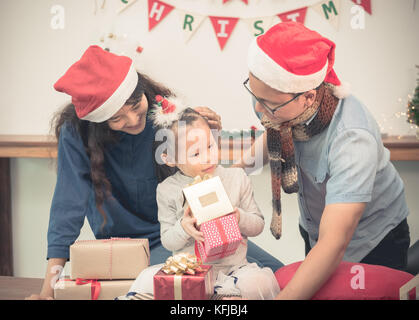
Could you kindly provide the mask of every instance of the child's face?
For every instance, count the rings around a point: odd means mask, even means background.
[[[216,168],[218,163],[218,146],[208,125],[203,119],[199,119],[186,126],[186,128],[181,126],[177,128],[178,147],[176,165],[186,176],[194,177],[198,175],[202,177],[206,174],[212,174]]]
[[[146,116],[148,108],[148,102],[144,93],[141,100],[135,105],[126,104],[114,115],[107,121],[110,128],[116,131],[121,131],[129,134],[136,135],[140,133],[144,130],[146,123]]]

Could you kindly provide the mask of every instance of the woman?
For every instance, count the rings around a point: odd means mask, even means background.
[[[72,98],[72,103],[56,116],[54,125],[58,143],[58,161],[57,182],[51,207],[48,235],[47,271],[40,295],[32,295],[30,299],[51,299],[53,295],[53,285],[57,277],[56,270],[62,269],[69,257],[69,246],[77,239],[86,216],[94,234],[97,239],[116,237],[148,238],[151,252],[151,264],[163,263],[171,253],[162,247],[160,240],[160,227],[157,217],[156,192],[157,180],[153,147],[155,131],[147,116],[148,106],[153,103],[156,95],[166,96],[172,94],[169,89],[136,72],[131,59],[108,52],[97,46],[90,46],[79,60],[73,64],[54,86],[57,91],[69,94]],[[211,127],[217,129],[221,128],[220,117],[208,108],[203,107],[195,109],[206,117]],[[273,261],[272,257],[253,245],[253,253],[259,261]]]

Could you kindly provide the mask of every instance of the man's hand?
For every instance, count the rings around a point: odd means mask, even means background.
[[[222,129],[221,117],[208,107],[197,107],[193,109],[198,112],[205,118],[206,118],[211,129],[220,130]]]
[[[365,209],[366,203],[338,203],[336,204],[330,204],[325,207],[320,223],[318,241],[308,254],[303,262],[299,267],[291,280],[283,290],[279,294],[275,299],[289,299],[296,300],[311,299],[313,296],[331,276],[339,265],[361,217]]]

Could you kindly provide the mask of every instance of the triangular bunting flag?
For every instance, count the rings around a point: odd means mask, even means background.
[[[247,25],[251,34],[254,36],[258,36],[264,34],[272,25],[274,16],[270,16],[268,17],[250,18],[246,19],[242,19]]]
[[[159,23],[172,11],[174,7],[161,1],[157,0],[148,0],[148,13],[149,31],[150,31]]]
[[[221,17],[211,16],[209,17],[212,23],[215,33],[216,36],[220,46],[221,50],[223,50],[236,25],[239,18],[227,17]]]
[[[180,20],[181,18],[181,25],[184,36],[185,43],[188,41],[197,30],[199,28],[206,16],[200,15],[199,14],[186,12],[178,9]]]
[[[353,0],[351,1],[359,5],[364,8],[365,11],[371,15],[372,15],[371,0]]]
[[[327,1],[322,1],[318,3],[311,7],[327,20],[337,29],[339,28],[340,6],[340,0],[325,0]]]
[[[304,24],[307,10],[307,7],[302,7],[304,8],[301,8],[283,13],[276,15],[280,18],[282,22],[293,21],[298,22]]]
[[[117,13],[118,11],[118,15],[120,13],[128,7],[137,1],[138,0],[119,0],[119,7]],[[104,5],[104,0],[103,3]]]

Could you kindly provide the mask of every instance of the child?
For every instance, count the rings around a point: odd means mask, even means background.
[[[196,227],[196,220],[192,215],[190,209],[186,207],[182,189],[194,181],[194,177],[208,175],[219,176],[233,206],[243,240],[234,254],[208,264],[212,265],[216,278],[215,293],[219,294],[240,295],[244,298],[251,299],[273,299],[279,292],[279,288],[271,269],[258,267],[256,263],[248,263],[246,258],[247,248],[247,237],[256,236],[262,232],[264,227],[264,219],[253,197],[253,192],[250,180],[241,168],[224,168],[218,164],[217,145],[206,119],[191,108],[183,108],[179,102],[175,104],[171,101],[158,96],[156,100],[158,104],[153,111],[154,124],[161,130],[156,133],[156,140],[162,134],[167,139],[156,146],[155,158],[158,163],[158,171],[162,169],[171,170],[175,173],[158,185],[156,193],[158,208],[158,217],[161,227],[161,239],[163,246],[174,254],[182,252],[194,253],[194,241],[204,241],[203,233]],[[141,293],[153,292],[152,279],[154,274],[160,269],[162,265],[158,265],[147,268],[140,274],[129,291]]]

